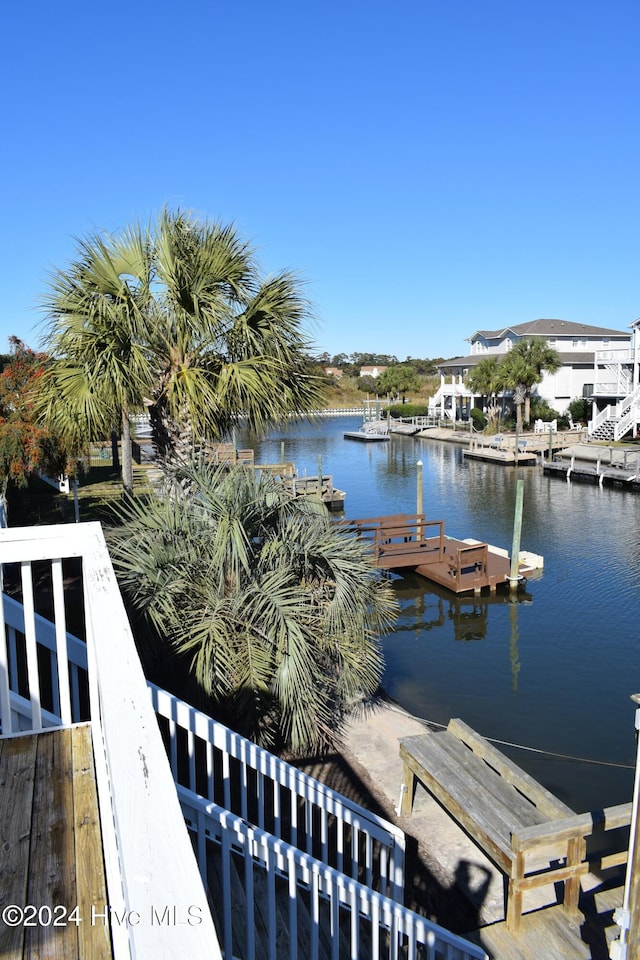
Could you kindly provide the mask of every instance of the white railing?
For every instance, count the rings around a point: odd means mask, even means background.
[[[617,414],[619,418],[614,428],[614,440],[620,440],[637,423],[640,418],[640,386],[639,386],[621,401],[617,407]]]
[[[155,685],[149,684],[153,705],[166,739],[170,762],[175,782],[273,835],[314,856],[341,872],[394,899],[403,900],[405,834],[398,828],[236,733]]]
[[[199,867],[212,897],[222,903],[224,955],[233,958],[231,909],[237,914],[235,892],[240,875],[252,919],[246,930],[247,941],[255,946],[262,895],[254,884],[253,869],[261,866],[270,918],[268,957],[276,957],[275,888],[284,883],[289,891],[289,957],[299,956],[296,924],[306,922],[305,941],[310,941],[312,958],[326,930],[325,919],[343,931],[328,950],[337,959],[339,941],[349,940],[349,957],[410,957],[483,958],[483,951],[407,910],[386,893],[401,898],[403,881],[403,837],[400,831],[240,737],[156,687],[149,693],[99,523],[0,530],[0,557],[4,590],[16,592],[20,600],[3,595],[0,632],[0,720],[3,737],[88,720],[91,725],[115,960],[167,960],[184,955],[203,960],[222,956]],[[181,923],[112,922],[114,917],[165,917],[180,917]],[[83,640],[67,632],[67,613],[76,605]],[[222,852],[223,875],[212,875],[210,857],[213,847]],[[224,805],[238,805],[239,814],[223,809],[208,797],[216,797],[218,769]],[[231,878],[230,864],[240,856],[244,867]],[[157,722],[168,736],[170,764]],[[196,859],[186,827],[195,832]],[[72,592],[66,583],[71,572],[76,584]]]
[[[628,364],[633,363],[634,357],[634,351],[632,347],[626,347],[617,349],[601,349],[595,351],[595,360],[596,364],[603,364],[611,363]]]
[[[614,419],[615,414],[612,410],[611,405],[607,405],[603,410],[596,414],[597,415],[589,422],[588,429],[589,435],[592,435],[597,429],[608,421]]]
[[[189,828],[193,833],[201,871],[211,888],[222,890],[220,909],[223,915],[223,948],[225,957],[243,956],[249,958],[264,956],[270,960],[286,956],[293,960],[300,956],[299,933],[305,945],[305,956],[315,960],[323,953],[332,957],[367,958],[374,960],[435,960],[440,957],[449,960],[488,960],[483,950],[312,857],[180,786],[178,790]],[[256,930],[264,930],[260,942],[256,944]]]
[[[52,724],[77,722],[86,708],[91,725],[115,960],[166,960],[184,955],[204,960],[220,957],[220,949],[197,864],[193,852],[131,632],[99,523],[0,530],[0,556],[4,590],[17,589],[23,609],[23,620],[5,596],[0,609],[0,718],[3,738],[19,732],[37,733]],[[82,610],[86,643],[68,640],[66,608],[74,604]],[[167,906],[181,919],[196,911],[198,923],[169,925],[152,922],[153,910]],[[72,557],[79,586],[72,595],[65,587],[63,567]],[[48,627],[35,612],[46,593],[53,597],[46,611],[53,625]],[[86,675],[88,690],[84,708],[81,689],[83,671]],[[139,916],[137,923],[114,922],[114,917]],[[80,693],[74,694],[74,666]]]

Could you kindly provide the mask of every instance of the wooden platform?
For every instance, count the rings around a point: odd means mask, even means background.
[[[538,457],[536,453],[525,449],[518,451],[517,458],[514,449],[494,449],[488,446],[475,446],[463,451],[463,458],[503,464],[509,466],[535,466],[538,462]]]
[[[11,916],[22,913],[22,921],[13,926],[0,922],[0,956],[5,960],[39,957],[59,957],[65,960],[106,960],[112,956],[109,922],[102,918],[108,910],[90,725],[79,725],[38,734],[0,739],[0,911],[12,904],[18,908]]]
[[[575,460],[577,461],[560,461],[544,462],[542,471],[546,474],[559,476],[564,479],[595,483],[601,485],[616,485],[637,491],[640,487],[640,472],[636,469],[626,469],[620,466],[603,464]]]
[[[609,945],[618,935],[618,929],[613,920],[613,911],[623,903],[623,888],[615,882],[594,891],[586,890],[581,893],[579,903],[580,913],[574,918],[569,917],[561,906],[555,906],[523,915],[519,932],[515,935],[509,931],[505,922],[499,922],[464,934],[467,939],[482,946],[492,960],[589,960],[609,960]]]
[[[416,783],[422,784],[505,875],[508,885],[506,927],[513,934],[521,929],[525,892],[564,886],[563,900],[568,924],[579,915],[581,880],[594,872],[617,871],[626,865],[631,803],[587,814],[577,814],[486,740],[460,720],[451,720],[447,729],[400,739],[400,756],[403,762],[403,790],[401,813],[406,816],[411,814]]]
[[[461,540],[444,535],[444,521],[426,519],[423,514],[400,514],[382,517],[343,521],[344,525],[356,531],[362,537],[371,541],[374,558],[378,567],[391,570],[413,569],[417,574],[454,593],[474,592],[479,593],[484,589],[494,592],[498,585],[508,585],[511,565],[507,555],[486,543],[470,539]],[[519,574],[524,577],[531,569],[524,564],[519,567]]]

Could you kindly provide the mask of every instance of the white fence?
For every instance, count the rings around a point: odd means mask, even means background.
[[[354,960],[364,957],[381,960],[488,960],[483,950],[332,868],[183,788],[178,790],[188,824],[194,835],[198,858],[203,875],[211,877],[210,886],[221,885],[225,957],[243,956],[252,960],[266,948],[267,958],[299,958],[299,933],[307,948],[304,956],[316,960],[321,955]],[[287,894],[286,916],[279,914],[279,889]],[[265,930],[259,951],[256,942],[257,928]]]
[[[149,684],[154,708],[165,732],[174,780],[191,791],[265,830],[271,835],[313,855],[339,871],[392,898],[401,900],[404,892],[404,833],[393,825],[249,741],[153,684]]]

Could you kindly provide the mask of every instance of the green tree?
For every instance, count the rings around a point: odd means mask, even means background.
[[[557,351],[549,345],[543,337],[526,337],[516,343],[502,361],[502,368],[505,378],[505,384],[514,390],[514,400],[517,410],[519,428],[522,429],[522,402],[525,406],[524,421],[528,424],[530,420],[530,406],[532,387],[542,381],[544,372],[555,373],[563,364]]]
[[[124,593],[151,630],[152,641],[188,657],[193,676],[210,701],[216,715],[231,718],[234,726],[263,744],[282,743],[296,751],[316,750],[336,743],[342,720],[359,700],[376,691],[383,668],[378,635],[395,620],[396,607],[390,587],[378,575],[363,544],[332,524],[323,505],[309,498],[293,499],[282,484],[237,467],[224,473],[199,464],[180,473],[181,495],[126,502],[121,510],[123,526],[112,533],[110,547]]]
[[[500,418],[500,408],[497,402],[497,395],[505,386],[502,366],[498,356],[492,355],[483,359],[467,374],[466,381],[467,385],[475,395],[486,397],[487,416],[489,423],[489,428],[492,432],[497,428]]]
[[[306,350],[309,343],[301,327],[310,310],[295,276],[286,272],[261,280],[251,251],[232,227],[199,220],[179,212],[163,211],[154,230],[126,229],[116,236],[99,235],[80,242],[78,260],[54,274],[44,305],[49,319],[45,345],[52,358],[44,377],[40,409],[46,420],[76,431],[85,441],[106,436],[117,423],[123,438],[123,483],[132,492],[129,415],[148,408],[156,451],[163,461],[186,456],[204,439],[221,439],[242,414],[256,430],[293,413],[303,413],[321,404],[323,379],[313,374]]]
[[[133,475],[129,415],[144,410],[144,396],[151,390],[153,379],[148,334],[153,308],[151,292],[152,266],[150,236],[136,226],[115,237],[95,235],[78,242],[76,259],[64,270],[58,270],[52,275],[48,292],[43,303],[48,319],[44,345],[50,358],[45,367],[37,402],[42,421],[73,437],[78,446],[108,436],[115,428],[122,437],[122,478],[125,491],[133,493]]]
[[[395,365],[386,368],[380,376],[377,381],[379,385],[378,389],[380,393],[402,394],[403,403],[407,392],[412,391],[417,391],[419,388],[419,381],[418,376],[415,370],[412,366],[402,365]]]
[[[157,226],[154,250],[157,292],[154,322],[147,334],[155,363],[155,380],[151,395],[152,432],[159,453],[166,458],[185,457],[202,437],[221,439],[242,414],[254,430],[261,431],[272,422],[313,409],[322,403],[323,378],[314,374],[307,351],[310,343],[303,331],[303,323],[309,315],[309,305],[301,293],[300,282],[288,271],[262,281],[250,249],[231,226],[199,221],[183,213],[164,211]]]

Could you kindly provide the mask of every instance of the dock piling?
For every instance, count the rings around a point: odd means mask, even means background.
[[[514,522],[513,540],[511,558],[511,566],[509,580],[510,588],[510,592],[514,593],[517,589],[518,582],[520,578],[518,570],[519,566],[519,558],[521,535],[523,504],[524,480],[518,479],[516,487],[516,496]]]

